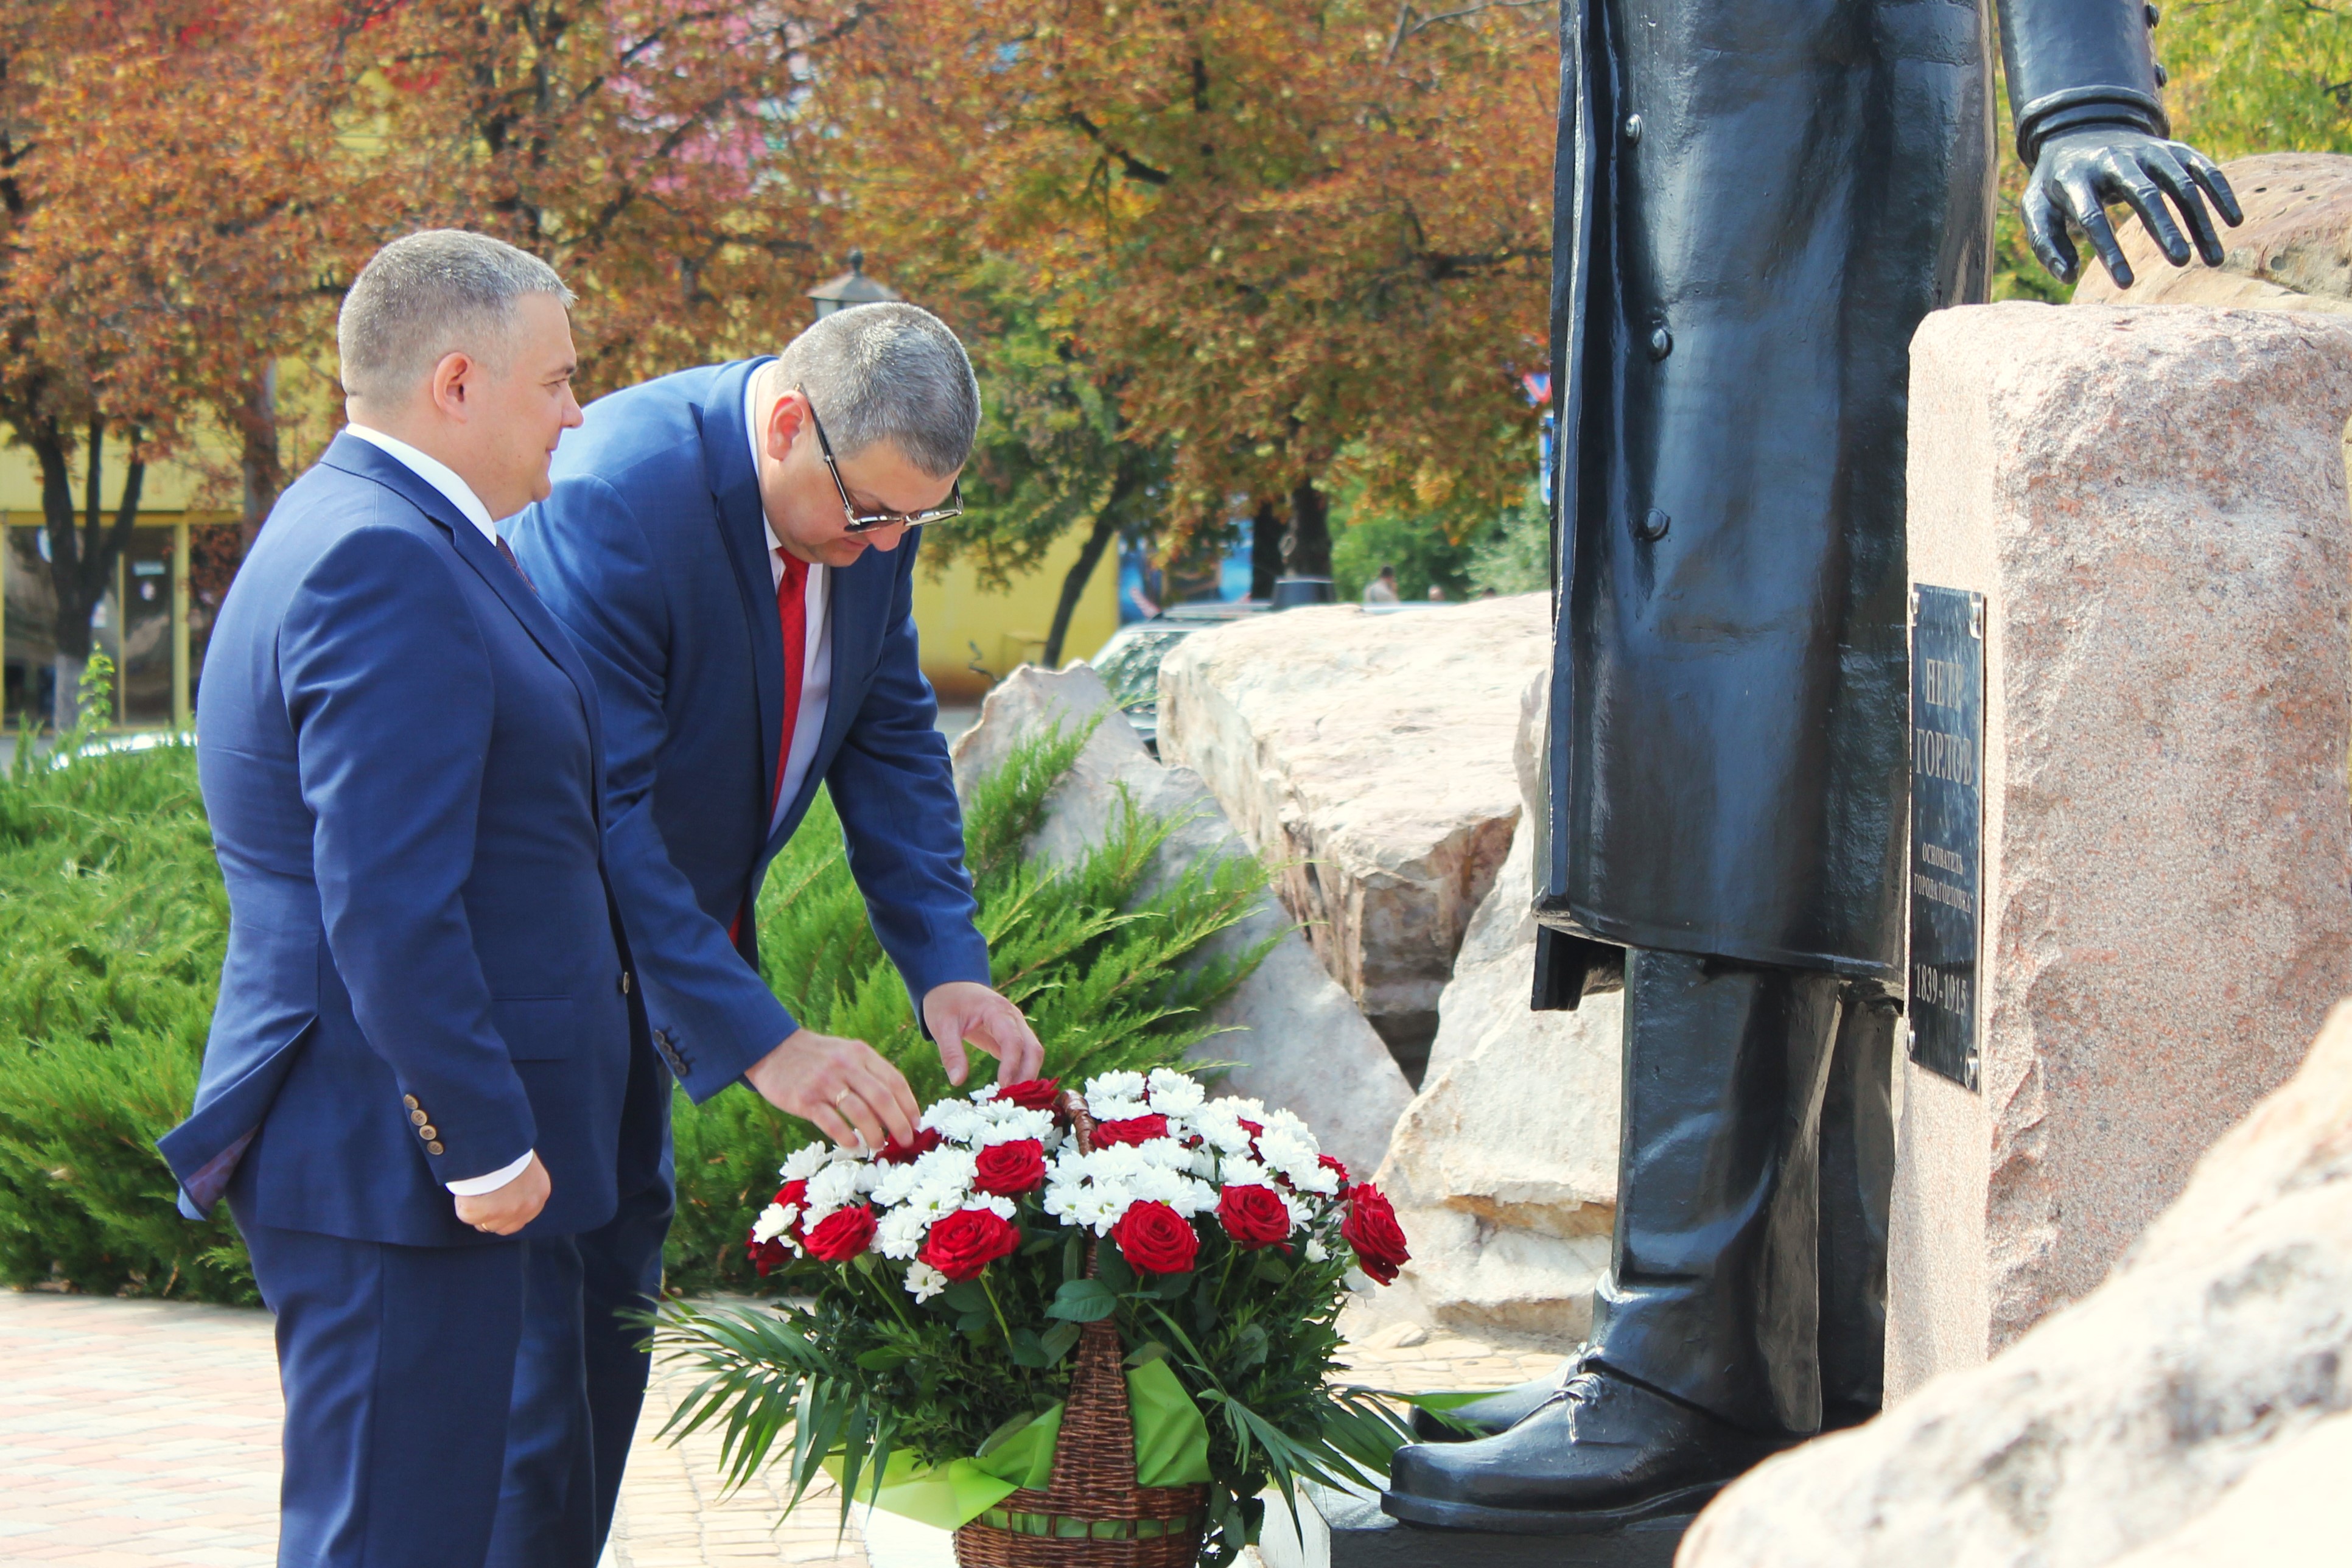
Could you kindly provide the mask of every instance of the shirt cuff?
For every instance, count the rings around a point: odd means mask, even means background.
[[[504,1186],[521,1174],[529,1166],[535,1154],[533,1150],[509,1164],[496,1171],[478,1176],[446,1183],[446,1186],[450,1193],[457,1196],[485,1195]]]

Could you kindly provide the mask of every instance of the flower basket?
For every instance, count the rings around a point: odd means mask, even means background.
[[[1207,1486],[1145,1487],[1138,1484],[1133,1430],[1118,1333],[1108,1320],[1087,1324],[1080,1331],[1069,1393],[1055,1452],[1051,1484],[1044,1490],[1020,1489],[953,1533],[960,1568],[1192,1568],[1206,1521]],[[1066,1090],[1059,1099],[1081,1149],[1093,1148],[1093,1123],[1081,1095]],[[1096,1274],[1096,1259],[1089,1258],[1088,1276]]]
[[[1339,1310],[1350,1292],[1392,1279],[1406,1253],[1388,1200],[1321,1150],[1299,1118],[1245,1098],[1211,1100],[1189,1075],[1165,1068],[1098,1074],[1080,1095],[1049,1080],[985,1088],[929,1107],[910,1144],[839,1149],[814,1142],[792,1152],[748,1238],[754,1264],[788,1299],[752,1307],[670,1301],[658,1317],[672,1358],[698,1362],[708,1375],[672,1418],[677,1435],[715,1426],[730,1481],[739,1484],[772,1460],[788,1467],[793,1507],[824,1476],[833,1478],[843,1514],[866,1504],[951,1531],[961,1568],[1181,1568],[1230,1563],[1256,1534],[1265,1489],[1312,1479],[1334,1485],[1382,1474],[1406,1427],[1377,1391],[1335,1384]]]

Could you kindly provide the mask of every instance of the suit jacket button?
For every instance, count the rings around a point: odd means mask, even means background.
[[[419,1136],[429,1142],[437,1138],[437,1129],[428,1124],[419,1126],[416,1131]]]
[[[412,1124],[420,1127],[424,1126],[429,1120],[428,1115],[420,1109],[412,1109],[409,1115]]]
[[[623,971],[618,977],[618,987],[621,994],[626,995],[630,994],[632,987],[632,979],[630,973],[626,971]]]
[[[417,1110],[419,1106],[418,1099],[413,1095],[404,1095],[403,1100],[404,1105],[412,1111]]]
[[[445,1152],[444,1145],[436,1141],[427,1142],[425,1146],[427,1152],[436,1156],[439,1156]]]

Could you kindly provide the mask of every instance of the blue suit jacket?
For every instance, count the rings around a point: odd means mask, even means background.
[[[911,605],[915,534],[890,553],[872,551],[830,576],[832,686],[820,746],[805,781],[770,831],[783,692],[782,637],[742,397],[753,361],[680,372],[595,401],[556,452],[552,495],[518,518],[509,541],[583,651],[602,697],[607,747],[606,855],[640,977],[656,1047],[697,1101],[719,1092],[798,1026],[759,975],[752,921],[730,942],[729,924],[755,900],[768,864],[803,817],[820,781],[827,782],[874,929],[916,999],[941,982],[990,979],[963,856],[961,820],[933,693],[920,672]]]
[[[206,653],[198,752],[201,784],[231,906],[230,941],[194,1110],[160,1145],[184,1188],[183,1205],[208,1210],[236,1173],[241,1219],[358,1239],[441,1246],[492,1241],[457,1221],[444,1183],[494,1172],[536,1147],[551,1175],[551,1200],[526,1235],[593,1228],[610,1216],[632,1039],[624,957],[601,862],[600,724],[593,682],[563,631],[512,565],[436,491],[380,449],[346,434],[280,499],[228,595]]]

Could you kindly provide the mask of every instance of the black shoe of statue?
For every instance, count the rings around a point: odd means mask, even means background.
[[[1551,1399],[1580,1368],[1580,1359],[1571,1357],[1548,1376],[1534,1379],[1481,1399],[1452,1408],[1442,1420],[1435,1413],[1416,1407],[1410,1416],[1412,1430],[1420,1441],[1436,1443],[1460,1442],[1495,1436],[1509,1429]]]
[[[1594,1533],[1614,1531],[1647,1519],[1694,1512],[1735,1478],[1787,1444],[1741,1429],[1589,1363],[1538,1408],[1500,1435],[1467,1442],[1411,1445],[1398,1450],[1382,1506],[1392,1516],[1415,1525],[1519,1533]]]

